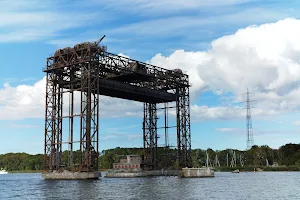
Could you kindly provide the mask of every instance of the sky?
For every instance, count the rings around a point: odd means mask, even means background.
[[[44,146],[45,100],[45,74],[42,70],[46,65],[46,59],[58,49],[86,41],[94,41],[106,35],[103,43],[109,52],[128,56],[131,58],[169,69],[181,68],[189,77],[191,84],[190,92],[191,98],[191,130],[192,148],[220,150],[230,148],[244,150],[246,146],[246,125],[245,94],[248,88],[254,101],[251,108],[254,140],[255,145],[267,145],[273,148],[277,148],[287,143],[300,143],[300,46],[300,2],[289,0],[157,0],[148,1],[144,0],[84,0],[80,1],[62,0],[0,0],[0,154],[11,152],[43,153]],[[100,133],[99,146],[100,150],[117,147],[142,147],[142,103],[100,96]],[[169,129],[170,145],[176,145],[175,130]],[[164,144],[164,133],[160,132],[159,146]],[[170,125],[175,124],[171,116]]]

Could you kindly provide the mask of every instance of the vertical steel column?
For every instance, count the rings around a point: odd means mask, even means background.
[[[57,149],[56,160],[57,161],[56,166],[57,170],[63,163],[62,148],[62,122],[63,104],[63,89],[60,85],[62,77],[58,76],[57,93],[56,91],[57,101],[57,113],[56,118],[57,132],[56,149]]]
[[[53,72],[47,72],[46,87],[46,99],[45,122],[45,140],[44,163],[44,170],[57,170],[62,161],[60,156],[61,150],[62,138],[62,94],[61,89],[58,84],[58,76]]]
[[[168,124],[168,103],[164,103],[164,109],[165,119],[164,124],[165,122],[164,126],[165,132],[165,147],[169,147],[168,132],[168,127],[169,129]]]
[[[54,131],[53,122],[53,107],[55,104],[53,100],[54,90],[54,84],[53,80],[54,78],[52,73],[51,72],[47,72],[46,77],[46,91],[45,120],[45,128],[44,149],[44,170],[52,170],[53,168],[53,151],[54,147],[53,142]]]
[[[87,135],[90,129],[88,125],[88,114],[89,116],[88,109],[88,89],[89,85],[88,84],[88,73],[89,63],[86,63],[81,66],[81,111],[80,113],[81,117],[80,122],[81,120],[81,129],[80,133],[81,149],[80,147],[81,153],[81,169],[79,170],[86,171],[90,171],[88,170],[87,161],[88,157],[87,152],[88,147],[87,144],[88,142]]]
[[[87,90],[85,94],[86,94],[87,103],[86,110],[86,114],[85,112],[86,118],[85,137],[86,141],[85,158],[84,164],[86,167],[87,171],[90,171],[91,167],[91,157],[90,153],[91,149],[91,114],[92,116],[91,109],[91,69],[91,63],[89,63],[87,67]]]
[[[177,96],[176,106],[177,126],[177,137],[178,159],[178,164],[180,168],[183,167],[191,167],[192,163],[191,154],[191,143],[190,122],[190,110],[189,91],[189,87],[179,87],[176,92]]]
[[[144,103],[144,112],[143,129],[144,143],[145,157],[144,161],[145,169],[156,169],[157,167],[157,113],[156,104],[154,103]]]
[[[85,123],[85,116],[84,114],[86,105],[86,101],[84,93],[85,93],[84,90],[83,85],[84,87],[84,83],[86,80],[84,76],[85,71],[82,67],[80,70],[81,74],[81,80],[80,97],[80,163],[82,163],[84,159],[83,154],[85,148],[84,145],[85,144],[84,137],[84,127],[86,126]]]
[[[81,148],[82,156],[81,171],[94,171],[98,169],[98,139],[99,135],[98,130],[98,123],[99,119],[98,117],[99,105],[99,55],[91,55],[90,49],[88,50],[90,61],[86,63],[82,64],[81,69],[81,127]]]
[[[96,171],[98,170],[98,164],[99,166],[98,159],[98,155],[99,149],[98,145],[99,131],[99,125],[98,127],[99,121],[99,54],[97,54],[92,57],[91,66],[91,70],[90,68],[91,76],[90,74],[91,80],[90,84],[91,86],[91,93],[93,97],[91,103],[91,133],[90,140],[91,138],[90,151],[91,168]]]
[[[74,131],[73,133],[74,125],[74,79],[75,77],[74,73],[74,69],[72,68],[70,68],[70,82],[69,99],[69,149],[68,162],[68,166],[70,170],[72,170],[74,166],[73,159],[73,143]]]

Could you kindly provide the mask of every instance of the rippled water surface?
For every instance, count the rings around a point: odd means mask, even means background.
[[[217,172],[214,178],[205,178],[195,179],[197,178],[186,179],[175,177],[132,178],[131,179],[105,178],[100,178],[99,180],[87,181],[79,181],[69,180],[65,181],[43,180],[41,174],[14,174],[0,175],[0,199],[95,199],[165,199],[178,199],[182,200],[189,199],[240,199],[251,199],[255,200],[264,199],[285,199],[289,200],[294,199],[300,199],[300,172],[260,172],[256,173],[250,172],[237,174]]]

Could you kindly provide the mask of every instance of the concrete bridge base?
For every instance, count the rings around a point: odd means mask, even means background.
[[[78,180],[95,179],[99,179],[100,176],[101,178],[101,172],[76,172],[66,171],[66,170],[62,172],[55,171],[51,172],[46,172],[42,173],[43,178],[46,180]]]
[[[209,167],[203,167],[201,168],[182,168],[182,177],[191,178],[199,178],[210,177],[214,177],[214,169]]]
[[[128,178],[143,177],[160,176],[178,176],[180,172],[179,170],[154,170],[152,171],[148,171],[130,172],[110,172],[106,173],[105,177],[108,178]]]

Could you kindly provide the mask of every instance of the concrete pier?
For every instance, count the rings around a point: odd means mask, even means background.
[[[207,167],[203,167],[201,168],[183,168],[182,171],[182,177],[191,178],[197,178],[210,177],[214,177],[214,169],[212,168]]]
[[[105,177],[108,178],[129,178],[142,177],[159,176],[177,176],[181,173],[180,172],[179,170],[154,170],[152,171],[148,171],[130,172],[119,172],[113,171],[106,173]]]
[[[66,170],[62,172],[55,171],[53,172],[46,172],[42,173],[43,178],[46,180],[78,180],[95,179],[99,179],[100,176],[101,178],[101,173],[99,172],[76,172],[66,171]]]

